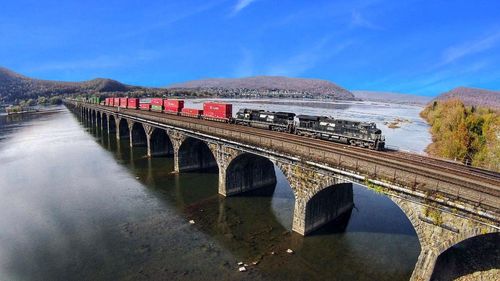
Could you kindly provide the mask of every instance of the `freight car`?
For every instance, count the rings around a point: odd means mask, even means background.
[[[294,130],[294,120],[295,114],[287,112],[273,112],[261,110],[249,109],[241,109],[236,113],[236,117],[232,122],[236,124],[249,126],[253,127],[266,129],[275,131],[279,131],[292,133]]]
[[[371,123],[336,119],[330,117],[303,115],[299,115],[298,118],[299,122],[295,129],[295,134],[299,135],[312,137],[362,147],[378,150],[383,150],[385,145],[385,139],[380,129],[377,129],[375,123]]]
[[[203,105],[203,113],[204,113],[202,117],[204,119],[221,122],[231,122],[232,118],[232,104],[221,103],[205,102]]]
[[[195,118],[202,118],[203,116],[203,110],[190,108],[182,108],[180,115],[183,116]]]

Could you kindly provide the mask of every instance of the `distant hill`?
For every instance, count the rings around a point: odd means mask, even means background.
[[[465,105],[469,105],[485,107],[489,108],[500,109],[500,91],[495,91],[483,89],[463,87],[459,87],[444,93],[435,98],[435,100],[444,100],[453,98],[457,98],[461,100]]]
[[[388,92],[366,91],[352,91],[355,97],[359,99],[368,101],[385,102],[401,104],[408,104],[425,105],[433,98],[429,97],[406,94]]]
[[[30,78],[14,72],[0,66],[0,98],[7,101],[11,101],[17,99],[35,98],[40,95],[45,96],[64,94],[83,93],[108,92],[123,92],[133,90],[139,88],[132,86],[126,85],[114,80],[101,78],[80,82],[67,82],[43,80]]]
[[[182,89],[192,90],[209,94],[215,94],[219,96],[246,97],[256,96],[275,97],[296,97],[327,98],[349,100],[354,99],[354,95],[349,91],[331,82],[325,80],[300,78],[292,78],[277,76],[254,76],[256,77],[236,78],[217,78],[197,80],[170,85],[167,89],[179,90]]]

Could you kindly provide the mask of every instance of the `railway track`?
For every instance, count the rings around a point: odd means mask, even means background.
[[[393,155],[398,155],[395,157],[411,158],[418,161],[424,161],[427,163],[435,165],[439,165],[446,168],[464,172],[467,173],[473,173],[487,177],[493,179],[500,180],[500,173],[476,167],[468,166],[454,161],[443,159],[436,158],[431,156],[425,156],[416,154],[412,154],[407,152],[395,151],[389,150],[385,152],[393,153]]]

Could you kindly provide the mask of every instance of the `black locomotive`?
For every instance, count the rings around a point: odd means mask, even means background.
[[[293,133],[294,129],[294,122],[295,114],[286,112],[271,112],[262,110],[248,109],[241,109],[236,113],[236,117],[233,122],[236,124],[244,125],[276,131],[279,131]]]
[[[385,145],[385,139],[380,129],[377,129],[375,123],[371,123],[355,121],[336,119],[329,117],[302,115],[297,116],[299,122],[295,129],[295,134],[328,140],[378,150],[383,150]]]
[[[262,110],[248,109],[241,109],[237,112],[236,117],[233,121],[236,124],[244,125],[271,130],[291,133],[299,135],[322,139],[377,150],[383,150],[385,145],[385,139],[380,129],[377,129],[375,123],[371,123],[355,121],[335,119],[330,117],[320,116],[301,115],[297,116],[293,113],[285,112],[271,112]],[[299,121],[294,121],[296,116]]]

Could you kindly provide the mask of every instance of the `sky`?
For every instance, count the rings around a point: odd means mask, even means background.
[[[494,0],[404,0],[289,1],[285,0],[145,1],[116,0],[106,1],[46,1],[42,0],[32,1],[17,0],[0,2],[0,65],[30,77],[53,80],[78,81],[102,77],[115,79],[128,84],[147,86],[165,86],[173,83],[204,78],[223,78],[269,75],[326,79],[351,90],[369,90],[433,96],[459,86],[465,86],[500,90],[500,1]]]

